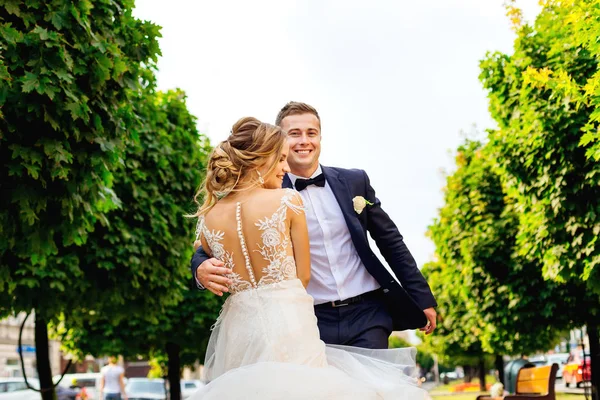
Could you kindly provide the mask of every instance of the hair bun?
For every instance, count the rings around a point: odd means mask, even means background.
[[[219,199],[233,191],[259,186],[256,170],[267,162],[271,156],[279,154],[285,144],[286,134],[279,127],[264,123],[253,117],[244,117],[237,121],[232,127],[231,133],[228,139],[218,144],[212,152],[207,163],[206,178],[202,188],[196,195],[196,202],[202,195],[206,196],[196,215],[203,215],[214,206]],[[275,168],[277,162],[271,162],[267,175]],[[242,187],[237,187],[239,182]]]
[[[239,168],[233,161],[230,153],[231,151],[230,145],[226,140],[215,147],[208,163],[206,181],[207,187],[216,192],[228,192],[235,184],[239,175]]]
[[[257,119],[253,117],[243,117],[236,122],[232,127],[231,134],[227,141],[236,141],[237,136],[245,132],[251,131],[255,131],[262,123]]]

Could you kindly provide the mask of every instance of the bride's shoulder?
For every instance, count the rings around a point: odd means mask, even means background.
[[[261,198],[260,200],[272,202],[276,204],[292,204],[302,206],[302,199],[297,191],[293,189],[270,189],[265,191],[261,194]]]
[[[288,188],[286,189],[278,189],[280,201],[281,204],[286,206],[297,214],[304,210],[304,206],[302,198],[298,192],[293,189]]]
[[[276,189],[278,198],[279,198],[286,201],[291,201],[302,203],[302,199],[300,195],[296,190],[289,188],[285,188],[283,189]]]

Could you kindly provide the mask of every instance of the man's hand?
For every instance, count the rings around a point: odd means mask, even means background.
[[[215,258],[210,258],[199,265],[196,271],[196,278],[206,289],[219,296],[222,296],[224,292],[229,292],[226,286],[232,283],[225,275],[231,272],[228,268],[224,267],[222,262]]]
[[[425,327],[421,328],[420,327],[420,331],[424,331],[427,335],[432,333],[436,327],[436,322],[437,314],[434,308],[432,308],[434,307],[423,310],[423,311],[428,321],[427,325]]]

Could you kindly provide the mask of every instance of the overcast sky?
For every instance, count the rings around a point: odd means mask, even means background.
[[[290,100],[306,102],[318,108],[322,121],[322,165],[365,169],[385,209],[396,223],[420,267],[433,257],[434,247],[425,234],[442,204],[444,180],[441,171],[453,169],[452,151],[462,142],[461,131],[472,132],[474,124],[480,132],[495,126],[489,115],[486,94],[478,80],[479,62],[488,51],[511,52],[514,36],[500,0],[394,0],[390,1],[320,0],[290,1],[285,0],[225,1],[169,0],[136,0],[135,16],[162,25],[161,45],[163,56],[159,62],[158,84],[160,89],[181,88],[187,92],[189,109],[198,119],[198,127],[214,144],[226,138],[233,123],[242,116],[251,116],[273,123],[280,108]],[[538,0],[518,0],[530,22],[539,11]]]

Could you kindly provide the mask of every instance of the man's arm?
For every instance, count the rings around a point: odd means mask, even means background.
[[[124,378],[124,372],[120,374],[119,378],[119,382],[122,394],[123,394],[123,400],[127,400],[127,394],[125,389]]]
[[[379,200],[376,196],[366,172],[363,171],[365,180],[366,192],[366,199],[373,205],[368,205],[365,209],[367,212],[367,228],[371,236],[376,243],[381,253],[397,277],[404,288],[423,310],[429,309],[438,306],[429,286],[418,268],[414,259],[404,242],[403,238],[395,224],[388,215],[382,208]],[[427,312],[426,315],[432,324],[434,324]]]
[[[102,397],[103,393],[105,384],[105,380],[104,373],[102,373],[100,381],[99,392],[99,393],[100,398],[104,398]]]
[[[218,296],[222,296],[224,292],[229,292],[226,286],[231,283],[229,279],[224,276],[230,272],[227,268],[224,267],[222,262],[215,258],[211,258],[203,249],[200,245],[192,257],[191,264],[191,269],[193,278],[198,288],[202,290],[207,289]]]
[[[191,268],[192,276],[195,282],[198,289],[202,290],[206,289],[200,282],[197,278],[197,269],[202,263],[211,257],[204,251],[202,246],[199,246],[196,250],[192,257],[190,266]]]

